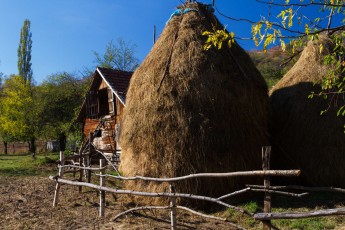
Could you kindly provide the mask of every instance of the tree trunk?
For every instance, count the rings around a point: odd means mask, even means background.
[[[64,133],[60,133],[59,138],[59,143],[60,151],[65,151],[66,147],[66,138],[67,138],[65,133],[63,132]]]
[[[4,154],[7,154],[8,152],[8,145],[7,141],[3,141],[4,147]]]
[[[36,151],[35,138],[36,137],[32,137],[30,140],[29,145],[29,150],[32,155],[33,158],[35,158]]]

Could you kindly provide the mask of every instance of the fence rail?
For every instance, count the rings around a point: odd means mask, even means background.
[[[105,160],[101,158],[99,167],[91,167],[90,160],[86,161],[84,157],[90,157],[80,152],[79,155],[73,156],[74,159],[80,157],[79,162],[88,162],[87,166],[85,163],[74,165],[65,164],[65,158],[63,152],[60,152],[60,158],[58,167],[59,171],[57,176],[50,176],[49,179],[56,181],[53,206],[57,206],[60,188],[60,184],[66,184],[80,187],[79,191],[82,191],[81,187],[86,187],[98,190],[100,194],[99,217],[104,216],[105,198],[105,192],[117,194],[125,194],[134,196],[157,197],[167,197],[170,201],[168,206],[153,206],[137,207],[118,214],[115,218],[115,220],[130,212],[151,209],[165,209],[170,210],[171,222],[171,229],[177,229],[176,209],[184,210],[203,217],[225,221],[230,225],[239,229],[245,229],[236,224],[228,221],[226,219],[201,213],[186,207],[176,205],[175,198],[185,198],[210,202],[235,210],[263,223],[264,229],[278,229],[270,223],[272,219],[292,219],[307,218],[319,216],[341,215],[345,215],[345,208],[319,210],[312,212],[293,212],[271,213],[271,194],[277,194],[295,197],[302,197],[308,195],[307,191],[328,191],[345,193],[345,189],[339,188],[316,187],[292,186],[270,186],[270,177],[295,177],[300,175],[300,170],[269,170],[270,152],[270,148],[263,148],[263,170],[220,173],[201,173],[172,178],[156,178],[140,176],[127,177],[105,174]],[[262,177],[264,181],[264,185],[246,185],[246,188],[218,197],[212,197],[190,194],[175,192],[173,182],[195,178],[206,178],[204,177],[213,178],[236,177]],[[107,177],[122,180],[138,180],[151,181],[159,183],[169,183],[170,188],[170,192],[149,192],[119,189],[104,186]],[[264,213],[253,213],[239,207],[227,203],[222,200],[248,192],[261,192],[265,194],[264,201]],[[62,178],[69,168],[74,170],[71,172],[80,171],[79,181],[66,180]],[[93,174],[99,177],[99,184],[91,184],[91,171],[100,172]],[[301,193],[289,192],[285,190],[299,190],[304,191]],[[89,175],[86,182],[82,181],[83,175]]]

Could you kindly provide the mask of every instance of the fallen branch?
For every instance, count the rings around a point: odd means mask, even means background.
[[[62,179],[57,177],[49,176],[49,179],[52,180],[56,181],[58,183],[73,185],[78,186],[83,186],[100,190],[117,194],[125,194],[138,196],[157,197],[176,197],[187,198],[191,199],[207,201],[216,203],[223,206],[236,210],[242,213],[252,217],[254,214],[248,211],[243,209],[226,203],[218,200],[215,198],[190,194],[178,193],[156,192],[142,192],[130,190],[120,190],[112,188],[104,187],[84,182],[73,181]]]
[[[345,215],[345,208],[338,208],[336,209],[329,209],[321,210],[310,212],[295,212],[275,213],[257,213],[254,215],[254,219],[257,220],[264,221],[262,220],[282,219],[297,219],[308,218],[325,216],[344,215]]]
[[[102,176],[106,176],[118,179],[125,180],[138,180],[138,179],[147,181],[166,182],[171,182],[189,179],[196,178],[210,177],[213,178],[231,177],[250,176],[281,176],[286,177],[299,176],[301,172],[300,170],[260,170],[256,171],[240,171],[236,172],[220,173],[206,173],[192,174],[184,176],[172,178],[156,178],[140,176],[129,177],[117,176],[106,174]]]

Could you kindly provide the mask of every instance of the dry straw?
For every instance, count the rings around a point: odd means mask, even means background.
[[[267,87],[262,77],[244,50],[235,43],[230,49],[225,47],[220,50],[213,49],[206,51],[202,48],[207,37],[202,36],[203,31],[223,28],[213,14],[207,10],[205,5],[198,3],[192,3],[179,6],[183,10],[187,8],[193,10],[185,14],[173,17],[167,24],[164,30],[147,57],[133,75],[128,92],[126,106],[122,122],[121,141],[122,150],[120,171],[126,176],[173,177],[204,172],[224,172],[261,169],[261,145],[267,145],[267,114],[268,102]],[[237,180],[233,179],[226,180],[218,179],[196,179],[185,182],[176,182],[176,191],[180,192],[216,196],[230,192],[248,182],[242,178]],[[168,185],[141,181],[125,184],[128,189],[151,191],[168,191]]]
[[[323,65],[324,58],[334,47],[331,40],[323,35],[319,41],[311,41],[303,51],[300,58],[292,68],[277,84],[270,92],[271,96],[272,113],[273,117],[271,127],[272,127],[273,147],[272,153],[274,167],[281,169],[288,168],[301,169],[302,172],[299,183],[317,186],[338,186],[345,187],[345,149],[344,118],[335,116],[337,108],[332,105],[329,112],[324,115],[320,116],[320,112],[328,107],[330,102],[319,97],[310,99],[308,97],[312,91],[317,92],[321,91],[319,85],[313,85],[329,72],[331,66]],[[343,98],[339,97],[336,101],[340,105],[344,103]],[[320,43],[324,47],[322,53],[320,53]]]

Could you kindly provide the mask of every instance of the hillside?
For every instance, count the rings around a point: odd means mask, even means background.
[[[292,67],[296,60],[291,60],[288,64],[281,66],[287,58],[291,56],[286,52],[284,52],[277,46],[270,49],[265,52],[261,50],[254,50],[248,51],[248,53],[259,70],[265,79],[269,88],[275,85],[277,81],[282,78],[285,73]]]

